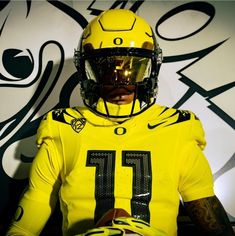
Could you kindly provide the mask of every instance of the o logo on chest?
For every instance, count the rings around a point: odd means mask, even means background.
[[[117,127],[116,129],[115,127],[114,133],[117,135],[123,135],[127,132],[126,128],[122,127]]]
[[[119,37],[118,37],[114,39],[113,42],[115,45],[119,45],[123,44],[123,39]]]

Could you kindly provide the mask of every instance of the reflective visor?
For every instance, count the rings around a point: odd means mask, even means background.
[[[137,55],[113,55],[115,54],[109,55],[96,55],[95,53],[91,56],[85,58],[85,65],[87,77],[101,84],[119,85],[127,85],[134,84],[138,82],[142,82],[145,78],[150,76],[151,70],[151,54],[146,55],[146,57]]]

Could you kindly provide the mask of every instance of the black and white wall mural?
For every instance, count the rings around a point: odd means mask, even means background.
[[[78,82],[74,75],[73,54],[83,29],[92,18],[104,10],[112,8],[123,8],[130,9],[146,19],[150,24],[155,32],[164,55],[164,59],[159,78],[159,92],[157,102],[161,104],[194,111],[202,121],[206,133],[207,145],[205,152],[213,171],[215,183],[215,192],[223,204],[232,222],[235,222],[235,186],[233,182],[235,178],[235,135],[234,131],[235,125],[234,119],[235,115],[234,103],[235,99],[235,74],[234,70],[235,54],[235,27],[234,23],[235,1],[162,1],[136,0],[102,1],[98,0],[42,1],[29,0],[13,1],[0,1],[0,169],[0,220],[4,221],[18,199],[26,183],[30,166],[37,150],[35,143],[35,135],[40,121],[44,114],[53,108],[82,105]]]

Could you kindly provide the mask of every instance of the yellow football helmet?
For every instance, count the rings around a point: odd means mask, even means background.
[[[167,236],[165,233],[152,227],[146,222],[142,220],[133,218],[134,217],[118,217],[120,218],[113,219],[109,226],[105,226],[92,229],[87,231],[86,233],[77,235],[75,236],[86,236],[90,235],[99,236],[128,236],[128,235],[133,236]]]
[[[132,108],[130,114],[123,115],[120,117],[129,117],[138,114],[155,103],[155,99],[157,92],[157,79],[162,59],[162,52],[156,40],[152,29],[146,21],[131,11],[124,9],[112,9],[103,12],[91,21],[84,30],[77,50],[75,50],[74,60],[79,76],[81,84],[81,94],[85,105],[97,112],[96,106],[99,98],[103,98],[105,103],[105,89],[110,87],[117,88],[124,88],[131,92],[135,92],[133,107],[135,103],[135,99],[138,99],[140,103],[140,108],[137,113]],[[101,114],[112,117],[106,108],[106,114]]]

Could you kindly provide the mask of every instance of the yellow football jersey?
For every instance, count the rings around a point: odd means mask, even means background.
[[[212,174],[207,161],[202,151],[205,146],[204,132],[200,121],[192,112],[174,109],[154,104],[142,113],[125,121],[118,122],[95,114],[87,108],[74,108],[60,109],[49,112],[39,127],[37,141],[39,148],[38,153],[34,160],[31,171],[29,187],[21,201],[11,229],[9,235],[20,231],[22,235],[36,235],[40,233],[54,206],[58,195],[63,216],[63,235],[73,235],[81,233],[94,226],[97,220],[110,208],[122,208],[129,212],[132,216],[146,221],[158,229],[164,231],[166,235],[173,236],[177,235],[177,218],[180,196],[185,202],[214,195]]]

